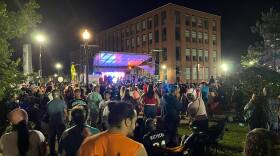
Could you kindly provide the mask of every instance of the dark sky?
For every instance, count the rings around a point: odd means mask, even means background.
[[[46,46],[46,50],[43,56],[43,69],[46,74],[54,74],[54,63],[58,61],[63,63],[65,67],[65,73],[69,68],[70,61],[69,57],[71,51],[78,49],[81,42],[80,31],[83,28],[87,28],[95,33],[118,24],[125,21],[161,6],[170,2],[176,4],[182,5],[190,8],[215,14],[220,15],[222,20],[221,22],[222,52],[223,57],[230,60],[239,61],[240,54],[245,51],[250,44],[253,43],[256,38],[257,37],[250,32],[250,26],[253,26],[259,18],[262,11],[268,11],[270,7],[280,8],[280,0],[262,0],[264,1],[251,0],[180,0],[167,1],[163,0],[79,0],[38,0],[41,7],[39,10],[43,17],[43,21],[39,28],[42,30],[48,35],[49,41]],[[33,54],[37,59],[36,49],[34,49]],[[33,64],[35,68],[38,66],[36,60]],[[18,52],[14,55],[20,56],[22,52]]]

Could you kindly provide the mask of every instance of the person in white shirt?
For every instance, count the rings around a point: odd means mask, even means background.
[[[208,130],[208,119],[205,105],[200,93],[197,92],[194,88],[190,88],[187,92],[187,99],[191,102],[188,104],[187,113],[191,118],[192,126],[197,128],[198,130],[203,132]]]
[[[9,121],[15,126],[15,131],[3,134],[0,139],[0,150],[3,154],[5,156],[44,156],[46,152],[46,147],[45,138],[43,134],[39,131],[35,130],[28,130],[28,125],[27,127],[28,120],[28,116],[26,112],[22,109],[16,108],[9,113],[8,116]]]

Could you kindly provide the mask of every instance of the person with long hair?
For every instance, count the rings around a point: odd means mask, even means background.
[[[99,133],[99,129],[91,127],[85,123],[89,112],[88,111],[87,106],[83,105],[77,105],[72,109],[71,114],[71,118],[74,124],[74,126],[64,131],[61,137],[59,144],[59,154],[62,156],[75,156],[81,144],[85,138],[91,135]]]
[[[157,111],[157,107],[160,103],[160,100],[158,96],[155,92],[154,89],[153,84],[149,84],[148,86],[147,93],[145,93],[142,97],[142,102],[144,105],[144,116],[147,118],[155,118],[156,116]]]
[[[0,150],[4,155],[5,156],[44,156],[46,153],[46,149],[45,138],[43,134],[39,131],[35,130],[29,130],[27,125],[28,121],[28,116],[26,111],[22,109],[17,108],[13,110],[8,114],[8,118],[11,123],[14,127],[15,131],[3,134],[0,139]]]

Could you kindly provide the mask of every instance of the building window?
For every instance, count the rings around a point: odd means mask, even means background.
[[[148,21],[148,27],[147,25],[148,29],[150,29],[152,28],[152,18],[149,18]]]
[[[194,31],[192,31],[192,42],[195,43],[197,42],[196,32]]]
[[[214,34],[213,33],[212,38],[213,45],[216,45],[217,43],[216,39],[216,35]]]
[[[145,31],[146,29],[146,21],[144,21],[146,20],[142,21],[142,31]]]
[[[151,31],[148,35],[149,44],[152,44],[152,33]]]
[[[162,41],[166,41],[167,37],[167,35],[166,28],[163,28],[162,31]]]
[[[192,70],[192,79],[195,80],[197,79],[197,67],[193,67]]]
[[[131,35],[134,35],[135,33],[135,25],[131,25],[131,32],[130,30]]]
[[[216,62],[217,58],[217,52],[216,51],[212,51],[212,56],[213,62]]]
[[[137,23],[136,29],[137,33],[141,31],[141,23]]]
[[[175,39],[176,41],[180,41],[180,27],[176,27],[175,30]]]
[[[191,41],[190,32],[189,30],[185,30],[185,36],[186,42],[190,42]]]
[[[190,16],[189,15],[185,15],[185,24],[186,26],[190,26]]]
[[[191,79],[191,68],[186,68],[186,79],[189,80]]]
[[[196,49],[192,49],[192,59],[193,61],[197,61],[197,54]]]
[[[155,43],[158,43],[159,41],[159,31],[157,29],[155,32]]]
[[[130,34],[129,27],[127,27],[126,30],[126,36],[127,38]]]
[[[131,42],[132,44],[132,48],[136,47],[135,46],[135,38],[132,38]]]
[[[139,47],[141,43],[140,37],[138,35],[136,41],[137,39],[136,43],[137,41],[137,47]]]
[[[126,46],[127,44],[126,48],[129,49],[130,45],[130,40],[128,38],[126,41]]]
[[[216,22],[217,21],[213,20],[212,25],[212,30],[215,31],[216,31],[217,27]]]
[[[192,16],[192,27],[196,27],[196,17],[194,16]]]
[[[181,56],[180,47],[176,47],[176,61],[180,61],[181,60]]]
[[[198,32],[198,41],[201,45],[203,43],[203,39],[202,34],[201,32]]]
[[[205,44],[209,44],[208,35],[207,33],[204,33],[204,42]]]
[[[205,50],[204,53],[204,61],[207,62],[208,62],[208,57],[209,53],[208,55],[208,50]]]
[[[179,26],[180,22],[180,12],[179,11],[175,11],[175,24],[178,24]]]
[[[187,48],[186,51],[186,61],[190,61],[191,59],[191,52],[189,48]]]
[[[201,63],[203,60],[203,51],[204,50],[200,49],[198,51],[199,58],[198,59]]]
[[[146,34],[143,34],[142,37],[142,45],[145,46],[146,44]]]
[[[205,69],[205,80],[208,80],[209,78],[209,68],[207,66]]]
[[[202,18],[198,18],[198,26],[199,28],[203,28]]]
[[[203,79],[204,75],[204,70],[203,72],[204,68],[201,66],[198,70],[198,75],[199,79]]]
[[[154,15],[154,26],[155,28],[158,27],[158,19],[159,21],[158,15]]]
[[[208,19],[205,19],[204,22],[204,29],[208,29],[209,28],[208,23]]]
[[[162,48],[162,59],[163,61],[167,61],[167,48]]]
[[[217,75],[217,70],[216,66],[213,70],[213,77],[216,77]]]
[[[165,11],[161,12],[161,23],[162,25],[166,25],[167,20],[167,16]]]

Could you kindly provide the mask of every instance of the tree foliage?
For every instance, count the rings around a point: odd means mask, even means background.
[[[16,90],[17,86],[24,78],[24,77],[20,71],[21,66],[19,60],[15,61],[12,60],[11,57],[13,50],[10,45],[10,41],[13,39],[21,39],[31,30],[36,27],[36,26],[41,20],[41,16],[36,12],[39,6],[34,0],[30,0],[30,1],[24,4],[21,9],[15,11],[11,11],[7,10],[7,4],[0,0],[0,61],[0,101],[4,98],[11,95]]]
[[[269,87],[272,93],[272,96],[276,97],[280,95],[280,74],[273,70],[269,68],[261,66],[253,66],[255,67],[244,68],[241,72],[231,76],[227,78],[225,84],[231,85],[231,89],[233,85],[238,87],[242,92],[245,98],[244,97],[245,102],[248,102],[252,94],[254,93],[258,95],[261,95],[264,87]]]
[[[273,9],[270,9],[270,11],[265,13],[262,13],[259,21],[257,21],[255,26],[251,27],[251,29],[252,33],[256,34],[260,37],[260,41],[259,41],[254,44],[249,46],[247,54],[248,55],[242,56],[241,60],[241,64],[245,67],[251,66],[253,64],[249,64],[250,61],[254,61],[255,65],[262,64],[267,61],[271,61],[272,56],[268,54],[273,50],[275,50],[272,48],[280,48],[277,45],[279,41],[276,40],[280,38],[280,13]],[[276,57],[279,55],[276,55],[272,57]]]

